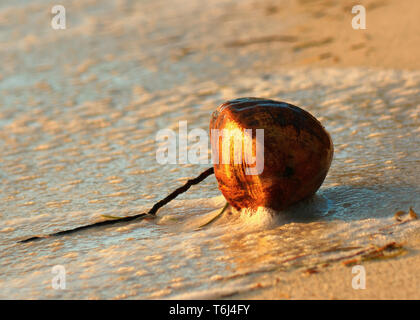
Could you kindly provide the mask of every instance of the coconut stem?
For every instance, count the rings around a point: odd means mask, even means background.
[[[204,224],[198,227],[196,230],[199,230],[211,224],[220,218],[229,206],[229,204],[227,201],[224,206],[217,215]]]
[[[117,224],[120,223],[127,223],[131,222],[140,218],[145,218],[148,216],[154,217],[159,209],[174,199],[179,195],[187,191],[190,187],[199,183],[205,179],[209,176],[214,173],[214,168],[212,167],[206,170],[196,177],[197,178],[190,179],[182,186],[178,188],[171,193],[166,197],[155,204],[153,206],[147,213],[141,213],[136,215],[123,217],[111,220],[102,221],[87,225],[78,227],[72,229],[61,231],[47,235],[35,236],[23,240],[17,241],[20,243],[25,243],[39,240],[55,236],[61,236],[71,234],[80,231],[97,227]]]

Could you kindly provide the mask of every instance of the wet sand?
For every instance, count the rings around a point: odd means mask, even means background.
[[[0,171],[2,201],[0,207],[0,298],[78,298],[151,299],[155,298],[334,299],[419,299],[420,283],[416,267],[420,262],[419,219],[383,230],[396,222],[394,212],[412,207],[419,213],[419,89],[420,85],[418,1],[360,1],[367,7],[367,30],[352,30],[351,1],[286,1],[280,6],[274,1],[157,1],[62,1],[67,11],[67,29],[57,31],[50,28],[52,1],[20,1],[16,5],[2,4],[0,14],[0,55],[3,61],[0,73]],[[208,166],[186,165],[159,166],[155,159],[155,134],[161,128],[177,129],[178,121],[188,120],[189,125],[207,130],[211,112],[223,101],[240,96],[257,96],[288,101],[313,113],[331,133],[335,147],[335,157],[328,177],[315,198],[292,211],[293,219],[278,222],[266,211],[240,221],[223,220],[208,230],[193,232],[190,226],[205,221],[212,212],[223,206],[215,179],[210,178],[159,213],[159,221],[149,221],[25,245],[16,244],[16,240],[82,225],[103,219],[103,214],[122,216],[141,212]],[[351,267],[343,265],[344,259],[325,265],[328,259],[344,257],[348,252],[335,252],[336,247],[363,248],[395,242],[403,244],[404,253],[389,259],[362,261],[367,271],[366,290],[353,290]],[[68,291],[51,290],[51,267],[58,264],[66,266],[68,273]],[[295,263],[289,261],[302,254],[306,255]]]

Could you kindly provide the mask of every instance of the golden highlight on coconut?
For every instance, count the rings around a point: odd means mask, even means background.
[[[211,160],[209,160],[209,145],[207,132],[198,128],[191,130],[187,135],[187,121],[180,121],[179,126],[178,135],[173,129],[163,129],[158,132],[156,136],[156,141],[158,145],[156,153],[156,160],[160,165],[171,164],[206,164],[210,163],[214,164],[241,165],[245,166],[245,171],[247,175],[252,175],[261,174],[264,169],[264,129],[240,129],[236,127],[210,130]],[[190,141],[194,141],[193,145]]]

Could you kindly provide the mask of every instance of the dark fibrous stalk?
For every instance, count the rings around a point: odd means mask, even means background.
[[[141,219],[149,217],[155,217],[158,210],[162,207],[167,204],[174,199],[179,195],[186,192],[192,186],[198,184],[208,177],[214,173],[214,168],[212,167],[206,170],[196,177],[197,178],[190,179],[182,186],[178,188],[168,195],[168,196],[154,204],[152,208],[146,213],[142,213],[131,216],[122,217],[111,220],[106,220],[83,226],[77,227],[72,229],[61,231],[47,235],[35,236],[23,240],[17,241],[20,243],[26,243],[35,241],[40,240],[45,238],[61,236],[72,234],[80,231],[94,228],[104,226],[108,226],[118,224],[136,222]]]

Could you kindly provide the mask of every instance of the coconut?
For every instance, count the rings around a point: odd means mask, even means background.
[[[316,118],[306,111],[288,103],[258,98],[240,98],[221,104],[213,114],[210,124],[210,130],[214,171],[220,190],[228,202],[237,209],[248,208],[255,210],[259,207],[265,207],[277,210],[282,210],[293,204],[311,196],[318,190],[327,175],[333,156],[333,145],[330,135]]]

